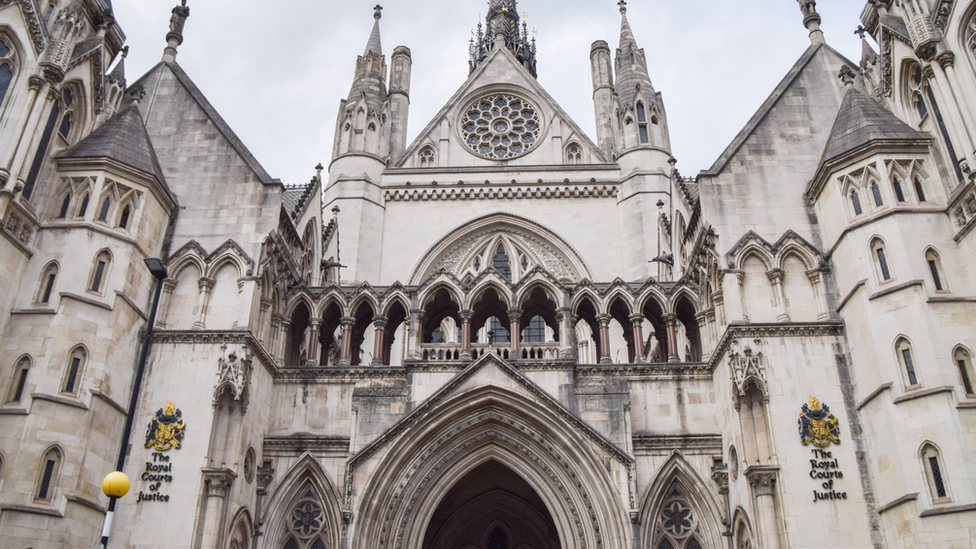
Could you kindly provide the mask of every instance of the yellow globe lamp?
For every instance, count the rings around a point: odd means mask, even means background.
[[[122,472],[116,471],[109,474],[103,479],[102,486],[103,493],[107,496],[118,498],[125,496],[128,492],[130,488],[130,479]]]

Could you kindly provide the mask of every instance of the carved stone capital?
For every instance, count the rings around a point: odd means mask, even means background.
[[[198,286],[200,290],[208,292],[214,288],[215,284],[215,279],[205,277],[201,277],[198,282]]]
[[[777,474],[778,470],[776,468],[758,467],[749,467],[745,474],[753,493],[754,497],[769,496],[774,496],[774,486],[777,479]]]
[[[772,269],[766,273],[768,278],[772,283],[777,284],[781,284],[785,276],[785,272],[781,269]]]
[[[259,494],[266,494],[267,490],[274,478],[275,468],[269,463],[266,465],[262,465],[256,469],[256,476],[258,487]]]
[[[388,320],[386,317],[378,316],[373,318],[373,325],[376,330],[385,330],[388,324]]]
[[[324,322],[322,318],[314,317],[309,319],[309,326],[314,330],[316,330],[320,328]]]
[[[955,54],[950,51],[946,51],[941,53],[936,57],[936,61],[944,68],[950,68],[954,66]]]
[[[470,321],[474,314],[474,311],[470,310],[462,310],[459,312],[459,316],[462,322],[463,323],[471,322]]]
[[[926,79],[931,80],[935,78],[935,74],[934,69],[931,64],[927,64],[922,68],[923,75]]]
[[[341,327],[343,331],[352,331],[352,330],[356,323],[356,319],[352,317],[343,317],[340,322]]]
[[[203,474],[207,497],[226,497],[237,475],[232,471],[228,469],[209,469],[204,471]]]
[[[171,278],[167,278],[163,283],[162,289],[164,293],[172,294],[176,287],[179,282],[175,279]]]
[[[29,89],[36,92],[40,90],[44,86],[46,82],[41,76],[33,75],[28,78]]]
[[[612,316],[607,314],[599,315],[595,318],[599,324],[600,328],[608,328],[612,320]]]
[[[508,315],[510,322],[514,323],[520,321],[523,311],[517,308],[513,308],[508,311]]]
[[[642,314],[635,314],[628,317],[633,326],[636,327],[642,325],[645,318]]]
[[[274,302],[270,299],[266,298],[262,298],[260,302],[261,311],[266,311],[270,310],[271,307],[273,303]]]

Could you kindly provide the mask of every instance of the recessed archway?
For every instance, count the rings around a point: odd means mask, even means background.
[[[489,460],[471,470],[455,483],[443,498],[428,523],[422,549],[468,548],[473,549],[561,549],[554,521],[543,500],[527,482],[510,468],[495,460]]]

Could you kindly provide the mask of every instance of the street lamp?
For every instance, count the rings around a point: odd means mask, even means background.
[[[122,471],[125,465],[126,453],[134,420],[146,364],[152,342],[152,334],[164,280],[168,277],[167,271],[161,260],[157,258],[147,258],[143,261],[155,279],[155,288],[143,343],[134,381],[118,456],[116,471],[106,476],[103,482],[103,492],[110,497],[109,504],[103,528],[100,548],[106,548],[111,530],[117,500],[128,492],[129,481]]]

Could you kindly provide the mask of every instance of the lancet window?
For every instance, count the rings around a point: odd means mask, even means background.
[[[932,503],[937,504],[947,503],[951,501],[949,497],[947,488],[948,484],[945,477],[946,471],[939,451],[933,444],[929,443],[923,447],[921,454],[922,459]]]
[[[25,355],[17,364],[4,404],[15,404],[20,403],[25,393],[26,383],[31,365],[31,359]]]
[[[659,549],[702,549],[702,545],[697,536],[700,527],[698,518],[694,510],[680,490],[673,489],[659,514],[657,531],[660,538],[655,547]]]
[[[929,269],[933,284],[936,291],[944,291],[947,289],[945,276],[941,259],[938,253],[933,248],[926,251],[925,259]]]
[[[28,173],[23,192],[24,198],[30,199],[32,195],[45,160],[50,151],[56,132],[60,140],[60,147],[69,145],[75,129],[77,120],[80,116],[80,93],[75,86],[66,86],[62,93],[60,98],[53,102],[47,121]]]
[[[649,137],[647,123],[647,116],[645,107],[642,102],[638,102],[636,107],[637,111],[638,127],[640,143],[645,144],[649,142]]]
[[[7,37],[0,35],[0,105],[2,105],[17,72],[16,52],[12,46],[12,43]]]
[[[863,214],[863,209],[858,192],[856,190],[852,190],[850,194],[850,198],[855,217]]]
[[[52,296],[59,269],[57,263],[51,263],[46,267],[42,273],[38,290],[35,302],[37,304],[48,304]]]
[[[905,195],[900,181],[898,177],[894,177],[892,182],[893,189],[895,193],[897,202],[906,202]]]
[[[907,386],[912,387],[919,385],[919,384],[912,347],[909,341],[904,338],[900,338],[896,344],[896,351],[904,376],[905,381]]]
[[[969,352],[962,348],[958,348],[955,352],[953,357],[959,370],[961,386],[967,396],[976,396],[976,392],[974,392],[974,382],[976,382],[976,377],[974,377],[973,361]]]
[[[51,503],[56,488],[62,460],[62,456],[61,451],[57,448],[52,448],[45,453],[41,463],[41,468],[38,475],[35,493],[35,502],[40,503]]]

